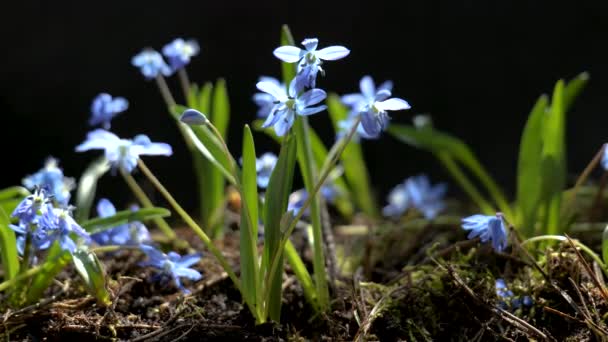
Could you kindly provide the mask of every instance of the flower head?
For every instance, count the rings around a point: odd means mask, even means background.
[[[383,214],[386,216],[398,217],[404,214],[406,210],[412,207],[416,209],[424,215],[426,219],[434,219],[440,211],[444,209],[443,197],[447,189],[446,185],[442,183],[432,187],[427,175],[418,175],[406,179],[403,183],[398,185],[389,193],[388,200],[389,204],[383,209]]]
[[[180,278],[184,277],[194,281],[201,280],[202,276],[199,272],[194,269],[190,268],[194,264],[198,263],[201,258],[201,254],[192,254],[183,257],[173,251],[165,254],[153,247],[147,245],[143,245],[139,248],[148,256],[148,261],[142,263],[141,266],[150,266],[159,269],[161,272],[159,276],[161,277],[170,277],[175,283],[177,287],[185,293],[190,293],[181,283]]]
[[[342,46],[332,46],[317,50],[318,42],[318,38],[307,38],[301,42],[305,49],[301,49],[294,46],[282,46],[274,50],[273,54],[282,61],[289,63],[293,63],[298,62],[297,74],[296,78],[302,87],[314,88],[316,83],[316,78],[319,70],[323,76],[324,72],[321,66],[324,60],[334,61],[346,57],[351,51]]]
[[[75,251],[77,246],[70,236],[72,233],[78,236],[88,243],[91,240],[89,234],[72,218],[71,213],[72,207],[66,208],[54,208],[43,215],[41,217],[38,224],[37,233],[47,237],[42,239],[50,244],[55,241],[58,241],[61,248],[72,253]]]
[[[376,89],[371,77],[365,75],[360,82],[361,94],[350,94],[343,97],[342,101],[350,107],[352,112],[361,114],[361,123],[366,135],[372,138],[378,137],[382,131],[386,129],[390,120],[387,111],[405,110],[410,108],[408,102],[399,98],[391,98],[391,94],[392,83],[386,82]]]
[[[468,239],[479,237],[483,243],[490,241],[495,251],[502,252],[507,247],[508,239],[507,231],[502,214],[498,213],[494,216],[490,216],[478,214],[467,217],[462,220],[462,228],[466,230],[470,230],[468,237]]]
[[[198,43],[194,40],[185,40],[181,38],[177,38],[170,43],[164,46],[162,50],[163,55],[167,58],[172,69],[175,70],[182,68],[188,64],[189,64],[191,57],[198,55],[200,48]]]
[[[76,152],[81,152],[96,149],[100,149],[104,150],[106,159],[111,163],[114,168],[120,168],[130,173],[136,166],[140,155],[159,155],[168,156],[172,155],[172,149],[170,145],[163,143],[154,143],[145,135],[138,135],[132,140],[126,139],[122,139],[110,132],[102,129],[98,129],[88,133],[85,141],[76,147]]]
[[[141,52],[133,57],[131,61],[132,65],[139,68],[143,76],[147,79],[153,79],[160,75],[169,76],[172,72],[171,68],[167,65],[163,59],[161,54],[154,50],[150,49],[146,49]]]
[[[42,188],[37,188],[32,195],[25,197],[17,206],[12,213],[10,217],[18,218],[20,222],[25,226],[36,223],[39,216],[44,214],[52,210],[52,206],[50,203],[50,197],[48,197],[46,191]]]
[[[267,118],[275,104],[275,98],[272,94],[277,93],[281,94],[285,92],[286,86],[278,80],[272,77],[267,77],[263,76],[259,78],[259,82],[265,82],[268,89],[275,88],[266,92],[262,92],[254,94],[253,100],[259,108],[258,107],[257,118]]]
[[[95,234],[91,235],[91,238],[100,245],[139,245],[150,242],[151,238],[148,229],[140,222],[136,221],[126,224],[122,224]],[[112,216],[116,214],[116,210],[113,204],[107,199],[104,198],[99,200],[97,207],[98,216],[103,218]],[[131,209],[137,210],[139,208],[136,207]]]
[[[304,205],[308,198],[308,193],[305,189],[301,189],[294,192],[289,196],[288,203],[287,211],[292,212],[294,216],[297,215]],[[337,190],[334,185],[326,183],[321,187],[319,191],[321,195],[327,202],[332,203],[334,202],[337,195]],[[303,215],[308,215],[309,211],[307,207],[307,209]]]
[[[209,121],[205,115],[199,111],[195,109],[186,109],[182,114],[179,120],[184,123],[190,125],[205,125],[209,124]]]
[[[101,93],[95,97],[91,105],[91,117],[89,121],[90,126],[102,125],[103,129],[109,130],[111,126],[111,120],[117,115],[128,109],[129,103],[124,97],[113,97],[109,94],[105,93]]]
[[[270,111],[266,120],[262,126],[264,128],[274,126],[275,131],[278,136],[284,136],[294,123],[295,115],[307,116],[318,113],[326,109],[325,105],[310,107],[322,101],[326,98],[326,93],[322,89],[314,88],[300,94],[295,78],[290,84],[288,92],[284,89],[278,88],[271,82],[265,81],[256,83],[257,88],[262,91],[270,95],[274,98],[274,105]]]
[[[268,152],[263,154],[260,158],[256,159],[257,183],[260,188],[267,188],[270,178],[270,177],[278,159],[276,155],[272,153]]]
[[[57,159],[50,157],[46,160],[43,168],[37,172],[24,178],[21,183],[30,190],[33,190],[37,187],[43,188],[54,198],[56,202],[62,205],[67,205],[71,196],[70,192],[75,188],[75,182],[73,178],[65,177],[61,168],[59,168]]]

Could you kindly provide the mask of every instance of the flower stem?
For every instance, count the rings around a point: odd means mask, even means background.
[[[232,280],[235,286],[242,294],[241,283],[230,265],[219,249],[214,244],[204,231],[192,218],[179,204],[162,184],[147,167],[144,162],[140,159],[138,163],[140,169],[148,178],[174,209],[199,237],[218,261],[224,270]],[[257,314],[255,306],[248,302],[247,303],[252,314]]]
[[[594,157],[585,168],[578,178],[574,186],[573,187],[572,192],[566,203],[565,208],[565,212],[569,213],[573,206],[576,202],[576,197],[579,189],[582,184],[586,181],[589,176],[591,172],[597,165],[600,162],[607,144],[604,144],[599,150]]]
[[[150,208],[154,207],[151,201],[130,173],[127,172],[122,169],[120,169],[121,174],[129,187],[138,200],[144,208]],[[176,238],[176,234],[165,220],[160,217],[158,217],[153,220],[159,228],[167,237],[170,241],[174,241]]]
[[[43,266],[39,265],[34,267],[33,267],[21,273],[20,273],[13,278],[0,283],[0,292],[1,292],[12,286],[17,282],[23,280],[27,278],[35,275],[41,271]]]
[[[188,75],[185,66],[178,70],[178,76],[182,89],[184,96],[185,99],[187,100],[189,96],[190,87],[190,83]]]
[[[162,75],[158,75],[155,79],[158,87],[162,96],[164,101],[169,109],[170,111],[176,104],[176,103],[167,84],[165,79]]]

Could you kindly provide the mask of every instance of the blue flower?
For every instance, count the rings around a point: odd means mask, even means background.
[[[139,68],[143,76],[147,79],[153,79],[160,75],[169,76],[172,72],[171,68],[167,65],[163,59],[161,54],[154,50],[150,49],[146,49],[141,52],[133,57],[131,61],[132,65]]]
[[[403,183],[398,185],[389,193],[388,200],[389,204],[383,209],[384,216],[398,217],[404,214],[406,210],[412,207],[416,209],[424,215],[426,219],[434,219],[440,211],[444,209],[443,197],[448,187],[443,183],[431,186],[429,179],[426,175],[419,175],[407,178]]]
[[[138,245],[150,242],[151,238],[148,229],[140,222],[137,221],[120,225],[92,235],[91,238],[100,245]],[[107,199],[103,198],[98,201],[97,210],[99,217],[103,218],[112,216],[116,214],[116,210],[113,204]],[[138,210],[136,206],[131,210]]]
[[[320,71],[323,76],[324,71],[321,67],[323,60],[337,60],[346,57],[351,51],[342,46],[332,46],[317,50],[318,38],[308,38],[302,41],[302,46],[304,44],[305,50],[294,46],[282,46],[274,50],[273,54],[282,61],[289,63],[299,62],[297,70],[297,74],[296,78],[298,83],[303,87],[314,88],[315,86],[317,74]]]
[[[391,217],[398,217],[404,214],[406,210],[410,207],[410,197],[408,193],[407,188],[404,183],[399,184],[392,189],[388,196],[388,205],[383,208],[383,215]]]
[[[56,202],[62,205],[67,205],[71,196],[70,192],[75,188],[75,182],[73,178],[64,177],[62,169],[58,167],[58,161],[50,156],[46,161],[43,168],[34,174],[25,177],[22,181],[23,185],[30,190],[33,190],[37,187],[43,188],[54,198]]]
[[[288,200],[288,204],[287,211],[292,212],[294,216],[298,214],[308,198],[308,193],[305,189],[301,189],[294,192],[289,196]],[[330,184],[323,184],[319,191],[322,197],[329,203],[334,203],[335,199],[337,195],[337,190],[334,185]],[[309,214],[309,208],[302,214],[305,216]]]
[[[378,88],[372,96],[373,90],[373,81],[369,78],[364,77],[361,81],[362,97],[350,96],[345,99],[352,105],[352,109],[358,111],[361,116],[361,123],[366,134],[370,137],[378,137],[382,131],[386,129],[390,120],[387,111],[405,110],[410,108],[408,102],[399,98],[390,98],[392,94],[390,90],[391,84],[387,84],[382,88]]]
[[[471,231],[468,236],[468,239],[472,239],[478,237],[480,237],[482,244],[491,240],[493,249],[498,252],[502,252],[507,247],[508,239],[507,231],[502,214],[498,213],[494,216],[481,215],[479,214],[470,216],[462,219],[462,228]]]
[[[209,121],[205,115],[199,111],[195,109],[188,109],[184,111],[179,119],[182,122],[189,125],[205,125],[209,124]]]
[[[326,93],[321,89],[316,88],[308,90],[300,95],[298,89],[295,78],[290,84],[288,93],[283,89],[278,88],[271,82],[266,81],[257,83],[257,88],[262,91],[271,95],[274,99],[275,103],[262,127],[265,128],[273,126],[277,135],[282,137],[290,129],[294,122],[296,114],[303,116],[315,114],[326,109],[325,105],[310,107],[322,101],[326,98]]]
[[[189,267],[197,263],[198,263],[201,258],[201,254],[192,254],[183,257],[173,251],[165,254],[153,247],[147,245],[143,245],[139,248],[148,256],[148,261],[141,263],[140,266],[150,266],[159,269],[161,272],[159,276],[161,277],[170,277],[175,283],[177,287],[185,293],[190,293],[181,283],[180,278],[184,277],[193,281],[199,281],[203,276],[197,271]]]
[[[177,38],[170,43],[164,46],[162,50],[163,55],[167,58],[173,70],[176,70],[182,68],[188,64],[189,64],[191,57],[198,55],[200,48],[198,44],[195,40],[185,40],[181,38]]]
[[[96,149],[101,149],[105,151],[105,157],[111,164],[113,168],[120,168],[130,173],[136,166],[140,155],[159,155],[168,156],[172,155],[172,149],[170,145],[163,143],[153,143],[146,135],[137,135],[133,140],[125,139],[121,139],[112,133],[102,129],[98,129],[88,133],[85,141],[76,147],[76,152],[81,152]]]
[[[91,239],[88,233],[81,227],[76,222],[71,215],[72,206],[68,208],[54,208],[43,215],[41,217],[38,223],[37,233],[43,236],[46,236],[46,239],[42,238],[41,240],[49,243],[50,244],[55,241],[58,241],[61,248],[72,253],[76,250],[77,245],[72,239],[70,235],[74,234],[81,238],[87,243],[89,243]]]
[[[37,188],[32,195],[27,196],[19,203],[12,213],[11,216],[19,219],[20,223],[24,226],[37,223],[38,216],[43,215],[52,210],[52,206],[50,203],[50,199],[47,195],[45,190],[41,188]]]
[[[257,114],[257,118],[265,118],[269,115],[273,108],[275,104],[275,98],[272,94],[277,93],[281,94],[285,92],[286,86],[278,80],[274,78],[262,76],[258,81],[267,83],[266,87],[270,88],[274,87],[275,88],[268,93],[266,92],[255,93],[253,97],[253,100],[259,108]]]
[[[497,296],[501,297],[502,298],[506,298],[513,297],[513,295],[514,295],[512,291],[508,290],[506,283],[503,278],[497,278],[495,284],[496,292]]]
[[[91,117],[89,121],[89,125],[94,126],[101,124],[104,129],[109,130],[111,126],[111,120],[117,115],[127,110],[129,105],[128,101],[122,97],[113,97],[109,94],[105,93],[101,93],[95,97],[91,105]]]
[[[259,159],[256,159],[257,183],[260,188],[267,188],[270,178],[270,177],[278,159],[276,155],[272,153],[268,152],[262,155]]]

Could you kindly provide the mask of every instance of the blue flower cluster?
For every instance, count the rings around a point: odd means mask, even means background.
[[[162,271],[155,276],[156,280],[163,281],[169,277],[181,291],[187,294],[191,292],[182,285],[180,278],[184,277],[193,281],[199,281],[203,276],[197,271],[190,267],[199,262],[202,257],[200,253],[187,255],[182,257],[178,253],[170,252],[167,254],[163,253],[152,246],[142,245],[141,250],[148,256],[148,260],[139,264],[142,266],[150,266]]]
[[[147,228],[140,221],[137,221],[126,224],[122,224],[98,233],[92,234],[91,237],[98,245],[132,245],[136,246],[144,244],[148,244],[152,242],[150,234]],[[98,216],[102,218],[110,217],[116,214],[116,209],[110,200],[103,198],[99,200],[97,207]],[[138,206],[132,206],[130,210],[138,210]]]
[[[423,214],[426,219],[434,219],[445,207],[443,199],[448,187],[442,183],[432,187],[427,175],[417,175],[407,179],[402,183],[398,185],[389,193],[388,200],[388,205],[383,208],[383,215],[396,218],[401,216],[410,208],[414,208]]]
[[[522,307],[522,305],[525,307],[530,307],[533,305],[533,301],[531,297],[527,295],[523,296],[515,296],[513,292],[509,290],[503,278],[497,278],[495,284],[496,294],[499,299],[498,306],[504,310],[511,309],[518,309]]]
[[[109,130],[111,126],[111,120],[117,115],[127,110],[129,105],[128,101],[122,97],[113,97],[109,94],[105,93],[101,93],[95,97],[91,105],[91,117],[89,121],[89,125],[92,126],[102,125],[103,129]]]
[[[43,168],[37,172],[24,178],[22,181],[23,186],[32,191],[38,188],[42,188],[59,204],[64,206],[68,205],[71,196],[71,192],[75,186],[75,180],[69,177],[65,177],[61,168],[59,168],[57,159],[50,157],[46,161]]]
[[[200,52],[200,48],[198,44],[195,40],[185,40],[181,38],[177,38],[170,43],[164,46],[162,50],[162,55],[158,52],[152,49],[145,49],[131,59],[131,64],[139,69],[143,76],[147,79],[153,79],[159,76],[170,76],[176,71],[185,67],[190,61],[192,57],[196,56]],[[169,61],[169,65],[163,60],[163,55]]]
[[[508,235],[503,216],[500,212],[493,216],[483,215],[479,214],[470,216],[462,219],[462,228],[471,232],[468,235],[468,239],[479,237],[482,243],[485,243],[491,241],[493,249],[497,252],[502,252],[507,247],[508,241]]]
[[[56,240],[62,249],[72,253],[77,249],[77,244],[70,235],[74,234],[86,242],[90,241],[90,236],[83,228],[79,226],[71,216],[71,207],[54,207],[49,197],[44,189],[38,187],[32,195],[28,196],[17,205],[11,216],[18,219],[18,224],[14,225],[10,225],[10,228],[17,233],[17,245],[20,255],[24,253],[25,245],[26,241],[31,241],[32,252],[48,249]]]

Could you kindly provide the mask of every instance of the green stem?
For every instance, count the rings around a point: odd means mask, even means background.
[[[153,208],[154,206],[151,201],[130,173],[127,172],[120,168],[121,175],[133,193],[144,208]],[[176,239],[176,234],[169,225],[163,218],[158,217],[153,219],[153,220],[162,232],[172,241]]]
[[[221,252],[213,243],[204,231],[178,203],[169,192],[147,167],[143,161],[139,158],[138,163],[140,169],[164,197],[167,201],[182,218],[193,230],[199,237],[218,261],[224,270],[232,280],[236,288],[242,293],[241,283],[230,265]],[[257,314],[255,306],[247,301],[247,303],[252,313]]]
[[[267,279],[274,279],[275,275],[278,270],[282,253],[289,238],[293,232],[297,223],[301,218],[306,210],[314,199],[335,165],[338,161],[342,153],[356,132],[361,119],[360,115],[355,121],[348,134],[335,144],[329,152],[326,161],[321,170],[319,179],[313,190],[309,194],[309,195],[301,208],[292,220],[291,220],[280,243],[279,244],[277,253],[274,253],[275,256],[268,271],[269,271]],[[270,286],[266,285],[265,294],[264,298],[268,300],[270,293]]]
[[[565,213],[570,213],[571,210],[576,202],[577,193],[580,187],[588,178],[593,169],[596,167],[601,160],[603,156],[606,147],[605,143],[599,150],[594,157],[585,168],[581,174],[578,178],[573,188],[572,192],[567,201],[565,205]]]
[[[184,66],[178,70],[178,76],[183,93],[186,100],[188,99],[190,88],[190,83],[188,75]]]
[[[162,97],[169,110],[171,110],[176,104],[176,103],[166,82],[165,78],[161,75],[159,74],[155,79],[155,80],[160,91]]]
[[[17,282],[27,278],[35,275],[41,271],[42,269],[42,265],[38,265],[29,269],[24,272],[17,275],[13,278],[4,282],[0,283],[0,292],[1,292],[12,286]]]

